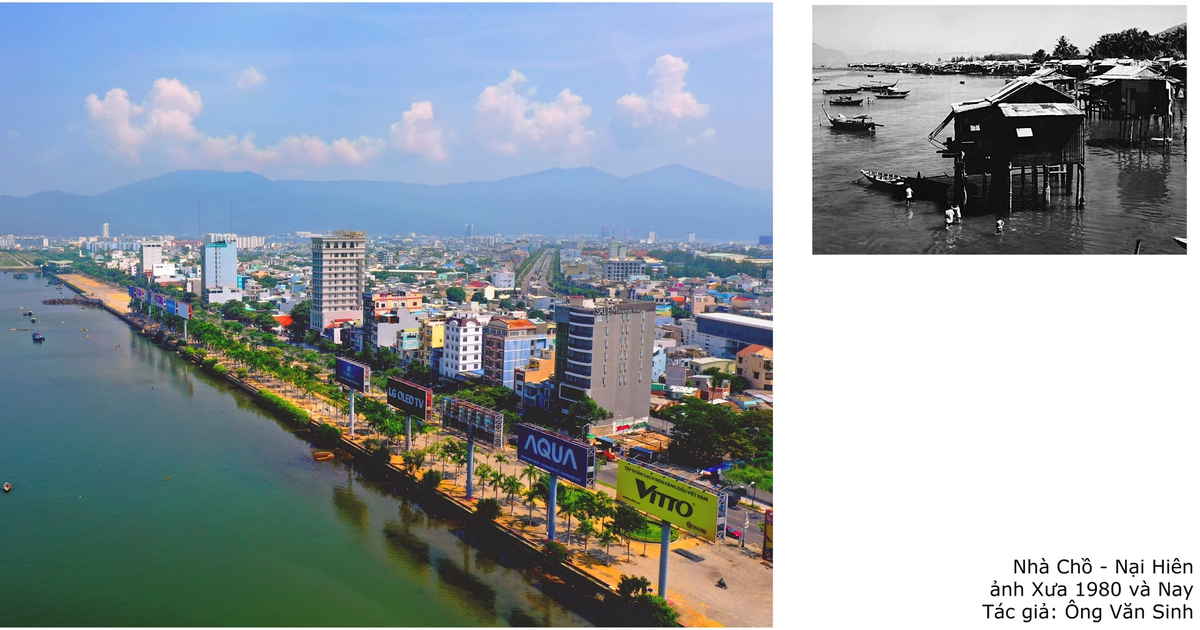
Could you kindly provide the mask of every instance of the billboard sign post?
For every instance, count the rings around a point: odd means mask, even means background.
[[[405,436],[405,449],[407,453],[411,448],[411,416],[418,415],[423,423],[428,424],[432,413],[433,392],[429,389],[402,379],[389,377],[387,381],[387,404],[405,414],[406,423]]]
[[[354,404],[356,391],[363,392],[369,391],[370,381],[370,367],[339,357],[337,357],[335,367],[335,377],[337,381],[345,385],[350,389],[349,406],[350,438],[355,437],[355,417]]]
[[[500,450],[503,446],[503,414],[459,399],[447,397],[442,401],[442,428],[467,438],[468,456],[466,495],[467,500],[473,500],[474,450],[477,435],[483,435],[485,448]]]
[[[617,491],[617,501],[634,507],[662,521],[662,531],[658,596],[667,598],[668,564],[670,540],[670,528],[673,524],[690,533],[714,542],[719,538],[724,538],[724,522],[726,503],[726,496],[722,493],[715,494],[702,485],[654,467],[621,460],[618,464]]]
[[[518,460],[533,465],[546,472],[585,487],[592,487],[595,483],[595,446],[560,435],[530,424],[523,423],[516,426]]]

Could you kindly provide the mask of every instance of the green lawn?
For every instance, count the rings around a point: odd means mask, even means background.
[[[9,252],[0,251],[0,267],[22,267],[31,266],[31,263]]]

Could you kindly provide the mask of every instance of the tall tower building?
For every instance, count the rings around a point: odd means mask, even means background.
[[[687,237],[687,243],[695,243],[696,241],[695,231],[689,231]]]
[[[595,400],[598,405],[611,412],[615,421],[644,419],[649,415],[654,334],[654,303],[650,301],[596,300],[572,297],[569,305],[555,306],[556,332],[556,351],[555,360],[560,402],[565,410],[574,401],[586,395]]]
[[[237,293],[238,285],[237,270],[238,266],[236,238],[226,239],[223,235],[209,234],[203,246],[201,285],[201,293],[206,301],[224,302],[228,299],[240,298]],[[220,297],[209,297],[211,292],[219,293]]]
[[[475,234],[475,224],[469,223],[465,225],[464,238],[472,238]]]
[[[654,231],[649,231],[647,240],[647,244],[654,244],[655,240],[655,236],[656,236]]]
[[[339,230],[323,236],[312,236],[313,277],[312,282],[312,308],[310,318],[310,329],[321,331],[328,327],[342,322],[363,320],[362,296],[365,289],[365,232],[359,231]]]
[[[109,238],[109,223],[102,223],[102,237],[106,239]]]

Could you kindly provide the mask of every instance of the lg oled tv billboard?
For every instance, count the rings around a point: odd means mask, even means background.
[[[407,415],[416,416],[427,422],[431,417],[433,395],[430,389],[402,379],[389,377],[387,381],[387,404]]]

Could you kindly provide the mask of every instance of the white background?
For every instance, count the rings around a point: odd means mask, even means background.
[[[1042,576],[1014,576],[1014,558],[1088,558],[1111,569],[1088,576],[1043,576],[1074,587],[1079,578],[1112,580],[1115,559],[1177,558],[1200,565],[1200,423],[1192,404],[1198,381],[1191,359],[1197,350],[1196,265],[1186,256],[811,256],[811,5],[775,4],[775,226],[778,352],[777,463],[775,626],[827,628],[942,628],[1015,627],[1023,622],[984,620],[992,580],[1029,582]],[[1034,622],[1050,627],[1197,627],[1197,621],[1103,622],[1097,626],[1063,617],[1064,597],[1054,621]],[[1200,585],[1196,574],[1175,581]],[[1196,594],[1187,604],[1200,608]]]

